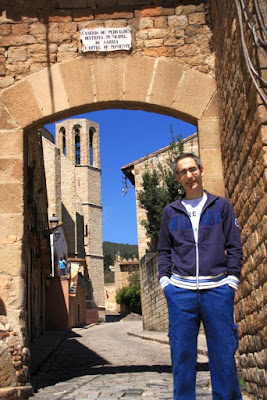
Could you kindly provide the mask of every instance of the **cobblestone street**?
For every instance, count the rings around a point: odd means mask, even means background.
[[[142,321],[127,321],[123,321],[98,325],[83,329],[75,329],[63,342],[58,349],[43,365],[32,379],[32,383],[36,392],[30,399],[42,400],[61,399],[67,400],[124,399],[131,398],[151,400],[162,399],[172,399],[172,380],[170,354],[168,345],[135,337],[128,334],[142,329]],[[205,356],[200,356],[199,360],[197,378],[197,399],[212,399],[209,381],[209,374]]]

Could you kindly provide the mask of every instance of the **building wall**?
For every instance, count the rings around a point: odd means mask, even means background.
[[[212,75],[214,64],[214,58],[210,45],[211,32],[206,17],[206,2],[199,0],[181,4],[179,0],[171,2],[145,0],[139,1],[124,0],[104,1],[82,1],[78,3],[61,1],[39,2],[31,1],[25,6],[18,0],[14,0],[6,6],[0,6],[1,15],[0,20],[0,48],[2,52],[0,68],[0,88],[7,87],[24,77],[42,69],[48,64],[47,51],[49,51],[49,61],[51,65],[78,57],[81,50],[80,36],[79,31],[84,28],[109,27],[131,27],[133,40],[133,53],[146,55],[152,57],[169,57],[180,62],[189,67]]]
[[[159,284],[158,277],[158,258],[156,254],[147,254],[140,261],[141,294],[142,311],[143,321],[143,326],[144,330],[159,331],[167,332],[169,326],[167,304],[162,290]]]
[[[79,285],[79,281],[78,283],[76,295],[75,297],[70,297],[70,308],[71,322],[71,326],[80,327],[86,325],[86,301],[87,293],[85,289]]]
[[[47,330],[67,330],[71,328],[70,301],[69,290],[70,282],[68,278],[62,277],[63,278],[58,277],[54,278],[47,279],[46,296],[46,324]]]
[[[262,222],[265,213],[262,199],[266,185],[266,164],[265,145],[266,109],[256,98],[250,78],[246,75],[244,59],[239,58],[241,45],[234,7],[234,0],[209,1],[212,17],[212,32],[205,12],[206,2],[195,1],[189,2],[150,0],[128,0],[100,1],[93,0],[74,2],[13,1],[0,3],[0,80],[1,94],[0,111],[1,163],[0,186],[1,250],[0,254],[1,276],[7,280],[9,290],[17,295],[13,304],[5,299],[7,307],[7,322],[11,321],[21,338],[21,344],[25,343],[24,337],[25,285],[25,273],[28,221],[25,212],[24,198],[28,193],[27,178],[23,169],[25,155],[24,132],[30,126],[36,126],[62,118],[70,117],[73,113],[110,107],[141,108],[145,110],[165,113],[198,124],[201,159],[208,168],[205,180],[210,190],[223,195],[222,174],[226,177],[227,192],[241,220],[246,262],[244,267],[242,288],[237,297],[237,316],[241,324],[241,338],[240,345],[243,375],[249,383],[249,389],[262,397],[262,346],[265,342],[266,328],[262,328],[262,315],[264,287],[262,281],[264,274],[262,263],[264,254],[263,243],[265,235]],[[105,26],[133,26],[133,48],[131,52],[100,54],[80,54],[79,31],[82,27]],[[216,77],[219,87],[219,96],[216,92],[214,61],[216,56]],[[221,145],[223,149],[224,172],[221,167]],[[242,122],[238,129],[232,130],[238,119]],[[14,176],[14,166],[18,166],[19,174]],[[228,167],[233,173],[233,178],[227,175]],[[252,218],[246,218],[246,214],[255,214]],[[218,115],[221,109],[220,127]],[[222,141],[218,140],[222,131]],[[8,151],[9,156],[7,164],[6,157]]]
[[[266,134],[267,112],[252,82],[247,68],[241,43],[240,30],[235,2],[222,0],[219,4],[213,0],[211,4],[213,33],[213,43],[216,54],[216,72],[220,102],[221,146],[226,194],[233,205],[240,224],[244,254],[244,261],[240,285],[236,298],[236,320],[238,324],[240,337],[239,354],[241,374],[246,382],[247,390],[262,399],[266,397],[266,381],[265,372],[267,356],[266,343],[267,334],[266,317],[266,251],[267,227],[266,164]],[[259,66],[267,68],[267,61],[260,57],[255,50],[252,39],[252,34],[247,25],[243,23],[245,41],[252,59]],[[252,1],[250,1],[250,9],[255,12]]]
[[[42,142],[44,159],[44,163],[46,167],[46,183],[47,193],[49,193],[49,217],[51,218],[53,214],[60,216],[62,212],[61,195],[61,168],[60,153],[56,147],[53,142],[42,136]],[[40,130],[43,135],[44,130]]]
[[[122,288],[128,286],[129,286],[129,279],[134,273],[139,272],[139,261],[137,260],[131,261],[133,260],[125,260],[120,258],[120,256],[117,256],[117,257],[114,264],[115,286],[116,292],[117,292]]]
[[[59,217],[62,221],[64,225],[67,239],[68,243],[68,249],[70,257],[75,257],[77,254],[77,241],[76,218],[76,204],[77,200],[76,189],[76,180],[75,167],[72,160],[61,154],[60,156],[61,170],[61,180],[60,184],[61,188],[61,201],[62,213]]]
[[[107,284],[107,282],[104,287],[105,291],[105,304],[106,310],[116,312],[119,310],[119,306],[116,302],[116,294],[115,283],[111,283]]]
[[[170,153],[168,147],[165,148],[154,153],[149,155],[141,160],[134,163],[135,191],[136,189],[136,205],[137,221],[138,243],[139,258],[142,258],[146,252],[148,248],[147,244],[149,240],[146,235],[146,228],[140,223],[144,220],[146,220],[146,212],[140,205],[138,198],[138,192],[142,190],[142,183],[143,181],[142,176],[146,170],[152,171],[158,169],[159,165],[163,166],[168,167],[168,158],[170,157]],[[194,154],[199,155],[198,140],[198,135],[193,135],[188,138],[184,140],[184,152],[189,152]]]
[[[45,301],[45,279],[50,274],[49,263],[49,237],[46,233],[48,228],[47,203],[42,150],[40,135],[33,131],[28,131],[26,135],[17,135],[16,145],[2,142],[1,146],[8,151],[0,162],[0,179],[5,182],[5,201],[1,203],[1,209],[5,208],[9,215],[7,227],[2,223],[1,236],[5,230],[6,238],[0,237],[0,249],[3,250],[3,244],[7,245],[7,252],[2,253],[1,266],[3,270],[0,277],[0,347],[1,361],[0,384],[1,389],[9,386],[26,385],[29,379],[28,372],[28,367],[30,360],[30,355],[28,347],[29,342],[39,337],[44,332]],[[14,201],[11,186],[22,180],[24,175],[27,185],[27,194],[23,197],[24,207],[24,220],[20,229],[18,224],[20,204]],[[24,147],[24,157],[17,157],[16,162],[11,164],[11,154],[15,155],[19,148],[19,144]],[[15,243],[16,248],[22,250],[24,257],[24,262],[22,266],[19,254],[14,253],[12,247]],[[17,274],[18,270],[25,279],[24,284]],[[22,239],[22,228],[26,233]],[[12,216],[11,209],[17,214]]]

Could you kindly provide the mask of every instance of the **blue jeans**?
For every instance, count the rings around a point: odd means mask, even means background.
[[[197,362],[197,339],[200,323],[200,321],[203,321],[207,342],[213,396],[213,400],[238,400],[242,399],[241,393],[238,380],[234,355],[238,345],[238,338],[237,327],[234,321],[233,315],[234,299],[234,292],[232,288],[227,285],[211,289],[196,291],[176,287],[170,283],[164,291],[168,306],[169,318],[169,335],[171,351],[174,386],[174,400],[191,400],[195,399],[196,370]]]

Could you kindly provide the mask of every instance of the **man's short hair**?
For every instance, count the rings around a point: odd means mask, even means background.
[[[176,157],[174,162],[173,167],[175,173],[178,173],[178,170],[177,163],[181,160],[189,157],[194,159],[195,160],[198,167],[200,169],[202,168],[202,164],[200,158],[192,153],[181,153]]]

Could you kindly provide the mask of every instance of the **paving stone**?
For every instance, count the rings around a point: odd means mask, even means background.
[[[33,377],[33,382],[36,393],[29,399],[44,400],[128,400],[134,399],[144,400],[173,400],[173,385],[169,345],[167,344],[143,339],[139,337],[128,335],[129,331],[141,329],[141,321],[124,321],[93,326],[89,329],[80,329],[77,337],[66,337],[55,353],[47,360]],[[208,371],[197,371],[197,399],[212,400],[211,391],[208,387],[210,379]]]

